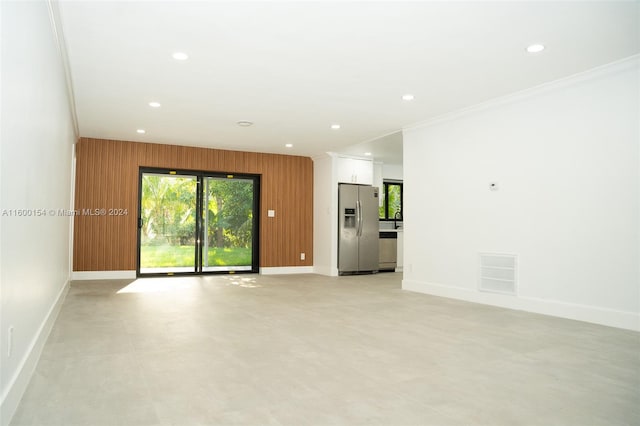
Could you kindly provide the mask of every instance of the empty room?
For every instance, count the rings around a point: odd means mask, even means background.
[[[640,425],[640,3],[636,1],[131,1],[0,1],[0,244],[0,425]]]

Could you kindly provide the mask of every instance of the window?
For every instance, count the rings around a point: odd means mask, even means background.
[[[402,220],[403,192],[403,186],[402,182],[394,181],[385,181],[381,190],[382,205],[379,208],[379,220],[394,220],[395,217],[398,220]]]
[[[138,275],[160,275],[216,273],[258,272],[259,265],[258,216],[253,213],[259,211],[259,176],[221,173],[140,168],[138,234]]]

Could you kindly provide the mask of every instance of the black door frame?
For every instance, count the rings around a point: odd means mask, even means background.
[[[261,175],[257,174],[203,171],[182,169],[139,167],[138,188],[137,244],[136,277],[200,275],[254,273],[259,273],[260,213],[260,192]],[[197,185],[196,202],[195,247],[195,263],[193,272],[141,273],[140,269],[142,216],[142,178],[145,173],[172,176],[190,176],[196,178]],[[204,232],[206,227],[203,223],[203,213],[204,179],[209,177],[230,179],[239,178],[253,181],[253,202],[252,235],[252,262],[250,270],[206,271],[202,270],[203,259],[202,254]]]

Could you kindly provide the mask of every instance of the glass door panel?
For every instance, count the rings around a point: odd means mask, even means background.
[[[196,272],[197,258],[197,240],[196,236],[197,206],[197,195],[198,180],[196,176],[180,175],[171,172],[166,174],[160,173],[142,173],[140,185],[140,211],[139,226],[140,230],[139,255],[139,273],[144,274],[166,274],[190,272]]]
[[[254,260],[254,242],[255,222],[254,217],[255,197],[254,179],[238,177],[230,175],[223,177],[204,176],[203,212],[202,261],[202,272],[229,271],[251,271],[255,269]]]

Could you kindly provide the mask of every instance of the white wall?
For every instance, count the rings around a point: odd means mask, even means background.
[[[383,179],[403,180],[403,166],[400,164],[382,164],[382,173]]]
[[[640,330],[639,135],[639,59],[636,57],[426,123],[404,132],[405,260],[403,288],[433,294],[549,314],[626,328]],[[477,291],[478,252],[511,253],[519,255],[519,284],[517,296],[506,296]],[[499,183],[499,191],[489,191],[488,186],[493,180]]]
[[[1,132],[0,160],[1,190],[0,195],[1,223],[0,282],[1,302],[0,325],[0,348],[1,424],[8,424],[32,372],[57,310],[58,304],[67,289],[70,270],[70,218],[48,215],[50,209],[69,209],[71,196],[72,145],[75,139],[74,128],[67,95],[64,70],[51,23],[47,2],[2,2],[0,6],[2,43],[1,50]],[[47,217],[9,217],[9,209],[46,209]],[[14,329],[11,356],[8,356],[9,327]]]
[[[327,154],[313,159],[314,163],[314,272],[322,275],[337,276],[337,183],[335,174],[333,157]]]

